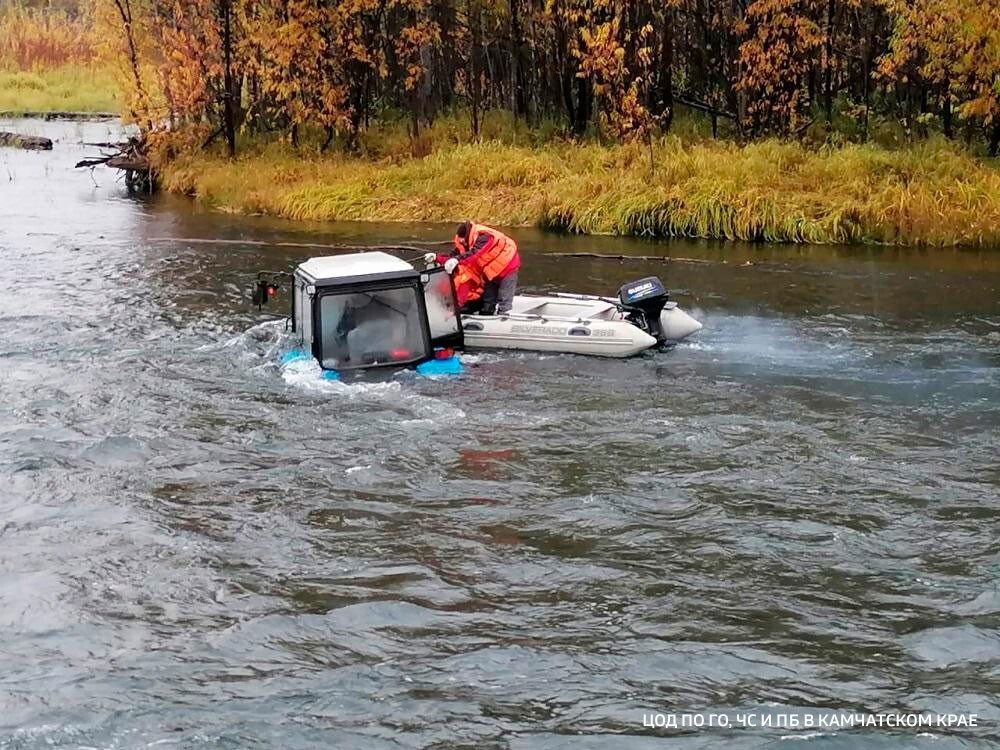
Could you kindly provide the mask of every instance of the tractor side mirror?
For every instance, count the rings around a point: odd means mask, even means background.
[[[258,309],[267,304],[272,297],[277,297],[279,288],[277,283],[274,279],[262,278],[259,277],[256,281],[253,288],[252,295],[253,304],[257,305]]]

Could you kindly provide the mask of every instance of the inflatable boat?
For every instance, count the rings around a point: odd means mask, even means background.
[[[663,290],[662,309],[655,311],[655,303],[643,311],[633,307],[633,311],[619,299],[585,295],[559,294],[552,296],[519,295],[514,297],[512,310],[505,314],[488,316],[476,315],[462,315],[465,348],[475,349],[516,349],[610,357],[629,357],[651,348],[682,340],[701,329],[702,324],[680,309],[675,302],[667,300]],[[652,297],[661,295],[662,286],[658,279],[652,277],[639,283],[650,285],[644,291],[657,290]],[[654,326],[649,324],[650,316],[657,322]]]
[[[291,326],[303,353],[309,352],[329,373],[384,367],[411,367],[429,374],[454,373],[460,369],[453,351],[467,349],[509,349],[625,358],[687,338],[703,326],[672,302],[659,278],[649,277],[622,286],[617,298],[568,294],[546,296],[516,295],[511,312],[494,315],[460,314],[451,275],[439,264],[411,263],[380,250],[359,253],[312,258],[298,265],[293,272],[259,272],[252,296],[258,307],[269,302],[287,279],[291,281]]]

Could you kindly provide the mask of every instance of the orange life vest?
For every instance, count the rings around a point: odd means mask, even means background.
[[[482,225],[472,223],[464,242],[456,237],[455,244],[463,255],[467,255],[476,244],[481,235],[485,233],[493,237],[493,243],[469,258],[467,264],[460,255],[460,265],[469,265],[474,266],[477,272],[487,281],[491,281],[502,273],[518,254],[518,250],[514,240],[498,231]]]
[[[458,304],[460,308],[471,302],[477,300],[482,296],[484,289],[483,281],[476,269],[460,263],[456,268],[452,276]]]

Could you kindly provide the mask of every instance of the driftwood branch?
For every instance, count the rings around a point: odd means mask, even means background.
[[[693,109],[735,121],[737,121],[739,117],[734,113],[716,108],[704,103],[695,101],[682,96],[675,95],[674,100],[676,103]]]
[[[88,167],[92,167],[107,163],[112,157],[110,156],[105,156],[101,157],[97,157],[89,159],[84,159],[77,162],[74,166],[74,168]]]
[[[220,126],[220,127],[209,135],[202,144],[201,147],[202,150],[207,149],[219,136],[223,134],[224,130],[224,126]]]
[[[814,123],[816,118],[810,118],[809,120],[799,127],[793,131],[793,135],[797,138],[800,138]]]
[[[87,167],[92,168],[102,164],[110,168],[124,171],[127,186],[132,190],[152,191],[154,184],[154,174],[145,152],[145,144],[142,138],[134,137],[123,143],[92,143],[84,145],[115,149],[114,153],[83,159],[74,164],[76,168]]]
[[[149,171],[150,165],[147,159],[143,156],[129,153],[115,155],[108,159],[106,163],[108,167],[128,171]]]

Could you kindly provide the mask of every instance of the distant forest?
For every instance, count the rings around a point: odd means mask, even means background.
[[[505,109],[532,125],[555,120],[574,136],[599,128],[608,137],[627,139],[669,131],[679,108],[701,111],[717,129],[742,139],[773,135],[791,138],[817,125],[862,142],[880,124],[889,123],[914,139],[936,130],[948,137],[985,144],[993,155],[1000,149],[1000,3],[975,0],[182,0],[86,0],[29,4],[79,12],[91,20],[104,54],[113,59],[126,87],[128,107],[137,123],[191,123],[235,147],[236,130],[287,132],[294,142],[305,127],[339,136],[349,147],[373,118],[404,114],[413,135],[443,112],[467,111],[474,134],[490,110]]]

